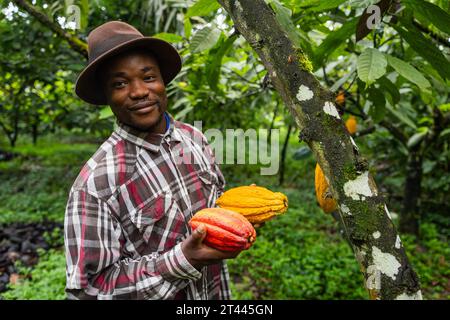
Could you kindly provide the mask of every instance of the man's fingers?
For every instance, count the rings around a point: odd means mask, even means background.
[[[204,224],[200,224],[193,233],[192,236],[195,245],[196,244],[201,244],[204,239],[206,236],[207,232],[206,228]]]

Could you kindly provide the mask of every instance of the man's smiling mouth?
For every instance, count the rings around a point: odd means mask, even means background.
[[[145,102],[140,102],[128,108],[128,109],[134,113],[139,114],[145,114],[150,112],[158,106],[158,102],[156,101],[143,101]]]

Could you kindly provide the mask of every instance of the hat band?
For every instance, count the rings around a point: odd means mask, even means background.
[[[104,53],[127,41],[139,38],[143,38],[143,36],[142,35],[134,34],[121,34],[119,35],[112,36],[108,38],[107,38],[101,42],[102,43],[92,47],[92,49],[89,53],[89,64],[93,61],[99,56]]]

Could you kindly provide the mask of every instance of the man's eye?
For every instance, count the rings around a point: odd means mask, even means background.
[[[124,82],[126,81],[116,81],[118,82],[114,82],[113,85],[114,88],[120,88],[124,87],[126,83]]]
[[[155,76],[147,76],[143,78],[145,79],[143,80],[147,81],[151,81],[155,79]]]

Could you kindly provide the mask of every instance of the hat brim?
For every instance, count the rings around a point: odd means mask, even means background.
[[[148,37],[133,39],[125,42],[102,54],[89,64],[79,75],[75,84],[75,93],[83,100],[88,103],[96,105],[107,105],[107,100],[103,90],[102,85],[99,80],[96,72],[98,68],[106,59],[133,48],[148,48],[150,53],[154,55],[158,62],[159,67],[165,86],[174,79],[181,69],[182,64],[180,55],[172,45],[165,41],[156,38]]]

